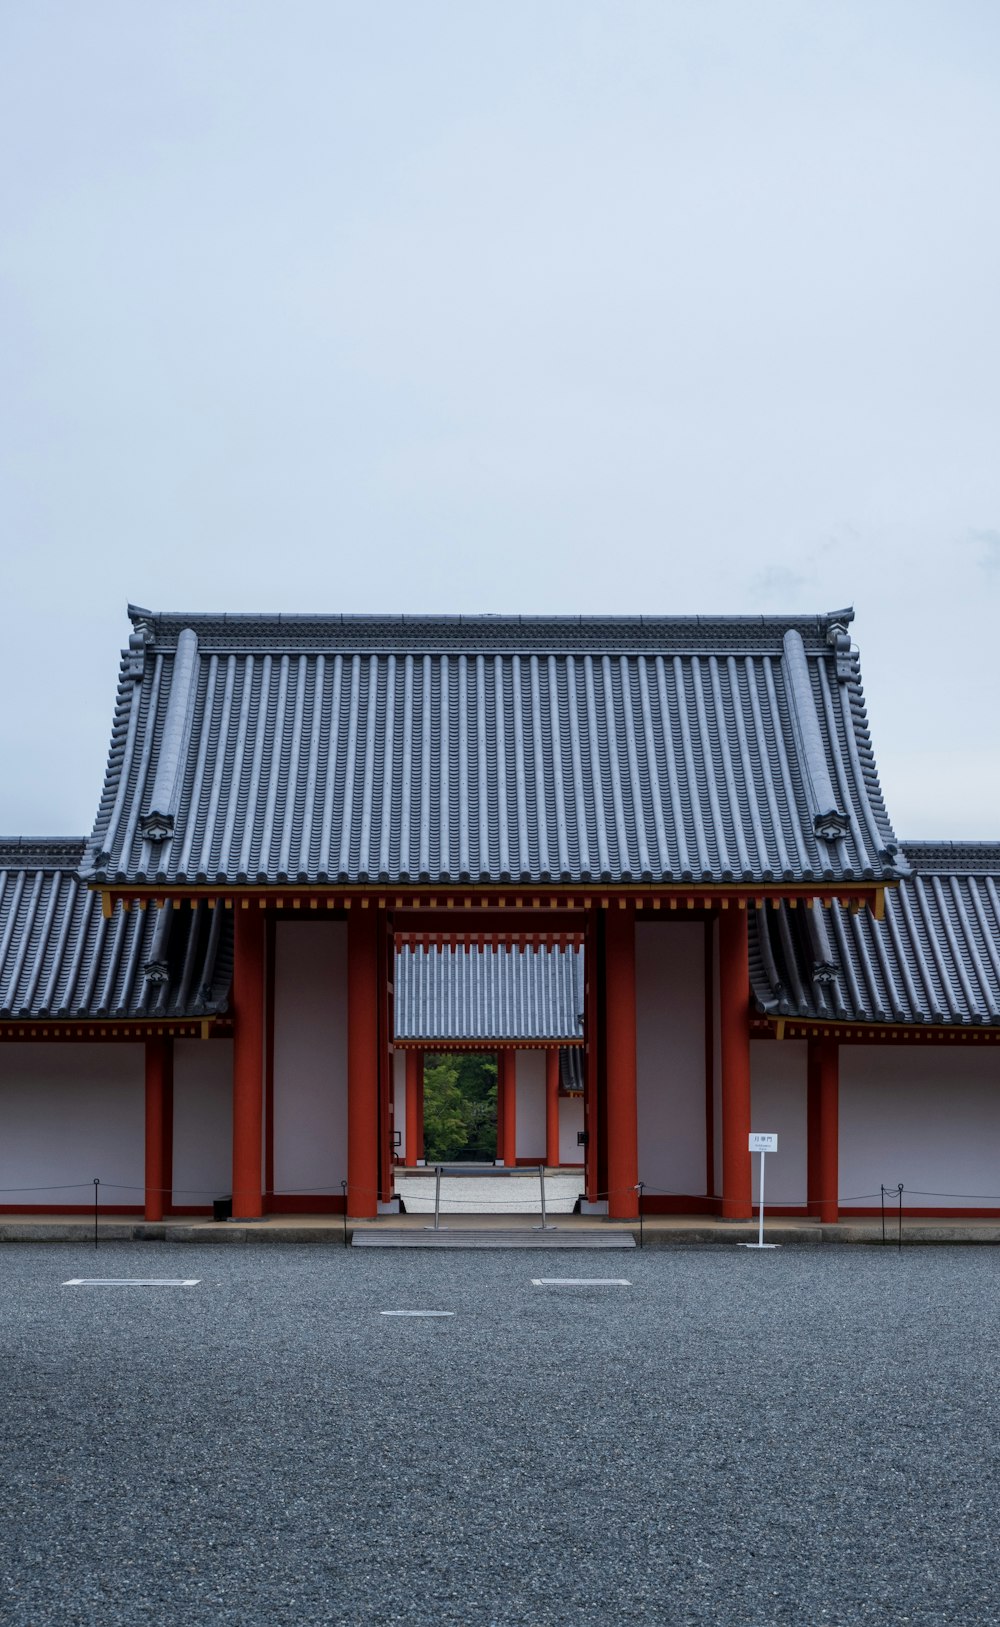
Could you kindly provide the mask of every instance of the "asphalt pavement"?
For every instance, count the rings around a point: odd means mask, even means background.
[[[997,1558],[998,1252],[991,1248],[786,1249],[762,1254],[724,1247],[610,1254],[450,1253],[109,1244],[103,1246],[13,1245],[0,1249],[1,1511],[0,1619],[5,1626],[310,1627],[616,1627],[647,1622],[658,1627],[851,1627],[854,1623],[1000,1625]],[[65,1287],[67,1278],[200,1278],[195,1287]],[[533,1285],[532,1277],[626,1277],[630,1283]],[[399,1311],[453,1311],[451,1316],[383,1316]]]

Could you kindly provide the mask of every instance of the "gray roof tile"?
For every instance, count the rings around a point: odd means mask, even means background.
[[[85,840],[0,840],[0,1019],[191,1019],[225,1010],[232,967],[231,924],[224,909],[209,910],[204,899],[194,909],[175,907],[124,910],[118,905],[110,919],[103,918],[100,895],[88,889],[78,872]]]
[[[91,879],[118,884],[308,884],[700,883],[873,880],[896,875],[896,847],[881,798],[846,612],[815,618],[442,618],[185,616],[132,611],[135,630],[124,655],[106,784],[83,872]]]
[[[475,943],[468,945],[403,946],[395,957],[394,1012],[395,1037],[401,1042],[456,1043],[575,1042],[583,1039],[583,949],[570,947],[512,947]]]
[[[770,1015],[869,1023],[976,1026],[1000,1024],[1000,843],[904,843],[904,850],[914,872],[886,895],[885,921],[877,922],[868,909],[854,914],[835,901],[829,909],[756,909],[750,923],[751,979],[757,1007]]]

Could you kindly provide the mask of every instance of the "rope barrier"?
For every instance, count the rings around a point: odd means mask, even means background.
[[[221,1182],[207,1188],[148,1187],[143,1184],[101,1180],[99,1184],[104,1192],[132,1192],[179,1198],[212,1198],[218,1196]],[[801,1209],[834,1202],[841,1207],[867,1201],[878,1201],[884,1192],[896,1199],[901,1184],[895,1183],[878,1191],[852,1195],[780,1200],[780,1207]],[[586,1201],[597,1202],[639,1193],[641,1202],[650,1197],[682,1198],[690,1195],[654,1187],[642,1181],[625,1188],[599,1191]],[[85,1181],[67,1181],[49,1184],[0,1188],[0,1197],[58,1192],[89,1191],[95,1184],[95,1177]],[[920,1189],[903,1186],[907,1197],[931,1197],[975,1203],[1000,1203],[1000,1195]],[[345,1193],[348,1183],[341,1180],[329,1185],[314,1184],[306,1187],[283,1187],[280,1196],[322,1196]],[[396,1179],[406,1181],[408,1187],[420,1182],[432,1188],[435,1178],[435,1167],[430,1165],[427,1169],[398,1171]],[[491,1198],[491,1206],[530,1212],[534,1207],[530,1199]],[[471,1180],[490,1178],[482,1172],[465,1174],[452,1169],[447,1171],[454,1179]],[[357,1197],[380,1197],[382,1188],[352,1187]],[[526,1165],[516,1170],[518,1178],[537,1179],[538,1169]],[[441,1206],[462,1207],[468,1200],[441,1196]],[[549,1180],[569,1177],[577,1171],[566,1171],[546,1176]],[[546,1197],[546,1203],[568,1201],[569,1193],[552,1199]],[[430,1201],[420,1193],[411,1193],[411,1201]]]

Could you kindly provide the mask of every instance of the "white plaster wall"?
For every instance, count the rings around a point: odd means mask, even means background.
[[[178,1206],[204,1205],[232,1191],[232,1040],[178,1039],[174,1044],[173,1198]]]
[[[517,1050],[515,1054],[516,1084],[516,1128],[515,1149],[517,1157],[544,1162],[546,1150],[546,1052],[542,1050]]]
[[[653,1193],[705,1195],[706,1165],[704,1006],[704,933],[701,923],[636,923],[636,990],[639,1177]]]
[[[92,1205],[94,1177],[100,1178],[102,1199],[107,1203],[142,1206],[144,1195],[144,1048],[141,1042],[123,1041],[109,1044],[4,1042],[0,1055],[0,1205]]]
[[[338,1196],[347,1161],[347,925],[336,922],[280,922],[275,932],[274,1067],[274,1185],[276,1193],[309,1193]]]
[[[840,1192],[861,1207],[877,1205],[880,1185],[904,1184],[904,1207],[1000,1208],[1000,1051],[990,1048],[959,1050],[957,1046],[841,1046],[840,1051]]]
[[[404,1161],[409,1155],[409,1137],[411,1129],[406,1116],[406,1051],[398,1049],[392,1052],[393,1084],[393,1130],[400,1132],[401,1138],[400,1144],[394,1150],[397,1158]]]
[[[752,1040],[750,1046],[751,1076],[751,1128],[753,1132],[778,1133],[778,1151],[767,1156],[765,1182],[765,1204],[805,1204],[807,1199],[807,1044],[804,1040],[788,1041]],[[753,1200],[757,1203],[759,1195],[759,1155],[752,1155]]]
[[[577,1134],[585,1129],[583,1097],[561,1097],[559,1107],[559,1156],[560,1164],[573,1165],[583,1165],[585,1148],[577,1144]]]

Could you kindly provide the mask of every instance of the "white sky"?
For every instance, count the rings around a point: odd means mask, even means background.
[[[85,833],[97,810],[128,601],[168,609],[585,613],[810,612],[854,604],[874,739],[890,815],[901,836],[1000,837],[996,659],[1000,628],[1000,7],[992,0],[689,0],[279,0],[0,0],[0,829],[9,834]]]

